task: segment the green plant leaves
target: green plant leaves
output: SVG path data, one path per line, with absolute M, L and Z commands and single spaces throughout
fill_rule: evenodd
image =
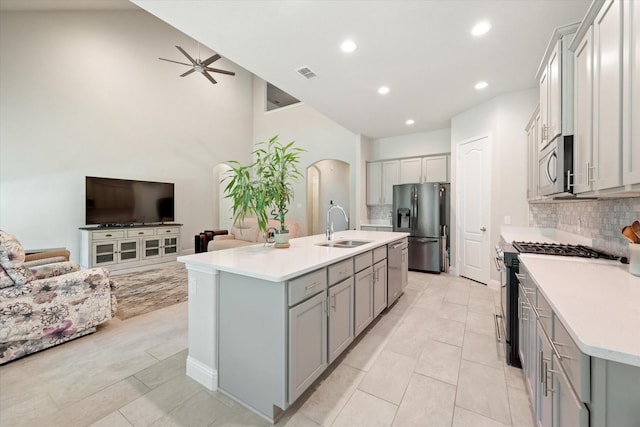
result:
M 226 197 L 233 200 L 234 222 L 242 222 L 249 215 L 255 215 L 257 219 L 260 230 L 266 232 L 269 218 L 268 211 L 272 218 L 280 221 L 282 231 L 285 230 L 285 217 L 288 212 L 288 207 L 294 195 L 292 182 L 301 178 L 302 174 L 298 167 L 301 155 L 305 150 L 295 146 L 295 140 L 286 144 L 282 144 L 276 135 L 266 142 L 257 143 L 253 155 L 254 161 L 247 165 L 242 165 L 236 161 L 228 161 L 231 169 L 225 180 L 230 180 L 225 188 Z

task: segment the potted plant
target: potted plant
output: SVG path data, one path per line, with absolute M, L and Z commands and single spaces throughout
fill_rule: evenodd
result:
M 228 162 L 231 168 L 226 177 L 229 181 L 225 189 L 226 197 L 233 199 L 234 223 L 243 221 L 247 215 L 255 215 L 259 228 L 263 234 L 267 232 L 269 216 L 280 222 L 280 229 L 276 231 L 276 243 L 288 245 L 288 231 L 285 225 L 285 217 L 288 212 L 288 206 L 294 195 L 292 183 L 303 176 L 298 167 L 301 153 L 306 150 L 295 146 L 295 140 L 283 145 L 276 135 L 268 141 L 256 144 L 256 149 L 252 152 L 254 161 L 247 165 L 243 165 L 236 161 Z

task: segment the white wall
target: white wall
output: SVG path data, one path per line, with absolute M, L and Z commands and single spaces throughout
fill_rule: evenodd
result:
M 455 174 L 456 168 L 457 144 L 468 139 L 490 134 L 492 143 L 491 200 L 491 222 L 488 227 L 490 232 L 491 248 L 495 247 L 499 240 L 500 228 L 504 221 L 504 216 L 511 215 L 512 225 L 519 226 L 528 226 L 527 179 L 527 141 L 525 128 L 538 102 L 539 97 L 537 88 L 502 95 L 453 117 L 451 123 L 451 195 L 451 236 L 455 238 L 457 213 L 455 196 L 457 192 Z M 457 242 L 452 238 L 452 265 L 457 261 Z M 499 280 L 498 272 L 492 269 L 491 276 L 493 280 Z
M 370 152 L 368 160 L 373 161 L 387 159 L 407 157 L 413 157 L 446 153 L 449 153 L 451 149 L 451 130 L 447 128 L 433 131 L 416 133 L 406 135 L 376 139 L 370 140 Z
M 223 58 L 215 66 L 236 71 L 236 77 L 220 76 L 215 87 L 199 74 L 179 78 L 186 67 L 158 60 L 159 57 L 185 61 L 173 45 L 179 45 L 196 55 L 196 42 L 144 11 L 57 12 L 4 12 L 0 14 L 0 198 L 0 227 L 16 235 L 26 248 L 68 247 L 76 261 L 79 257 L 79 228 L 84 225 L 84 179 L 85 175 L 174 182 L 176 195 L 176 221 L 184 224 L 182 248 L 193 248 L 193 234 L 216 226 L 217 212 L 212 195 L 212 168 L 226 159 L 250 159 L 252 139 L 252 78 L 248 72 Z M 203 47 L 201 56 L 205 58 L 212 53 Z
M 295 140 L 298 146 L 306 150 L 301 156 L 300 169 L 304 175 L 308 166 L 318 161 L 328 159 L 338 159 L 351 165 L 350 170 L 349 188 L 351 193 L 349 212 L 356 212 L 356 178 L 357 168 L 355 167 L 358 136 L 310 107 L 302 103 L 265 113 L 266 85 L 264 80 L 254 76 L 253 87 L 254 96 L 253 117 L 253 139 L 254 143 L 267 140 L 275 135 L 279 135 L 281 141 L 286 143 Z M 293 185 L 295 196 L 286 219 L 299 221 L 301 235 L 307 235 L 306 212 L 306 184 L 303 179 Z M 357 219 L 352 215 L 350 224 L 356 224 Z

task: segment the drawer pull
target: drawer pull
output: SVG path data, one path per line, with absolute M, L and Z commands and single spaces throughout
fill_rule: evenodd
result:
M 145 232 L 141 231 L 137 233 L 140 235 L 143 235 L 144 233 Z
M 315 283 L 305 286 L 305 290 L 308 291 L 319 285 L 319 283 L 317 282 L 313 282 Z
M 106 234 L 105 237 L 112 237 L 112 234 Z
M 168 233 L 171 233 L 171 230 L 167 230 L 164 232 Z

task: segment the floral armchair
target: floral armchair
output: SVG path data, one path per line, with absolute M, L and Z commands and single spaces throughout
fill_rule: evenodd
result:
M 93 332 L 98 324 L 110 320 L 115 313 L 117 304 L 114 292 L 118 286 L 116 282 L 110 279 L 108 270 L 101 268 L 81 270 L 78 264 L 73 262 L 59 262 L 37 266 L 30 268 L 24 265 L 25 253 L 23 248 L 13 235 L 0 230 L 0 366 L 10 361 Z

